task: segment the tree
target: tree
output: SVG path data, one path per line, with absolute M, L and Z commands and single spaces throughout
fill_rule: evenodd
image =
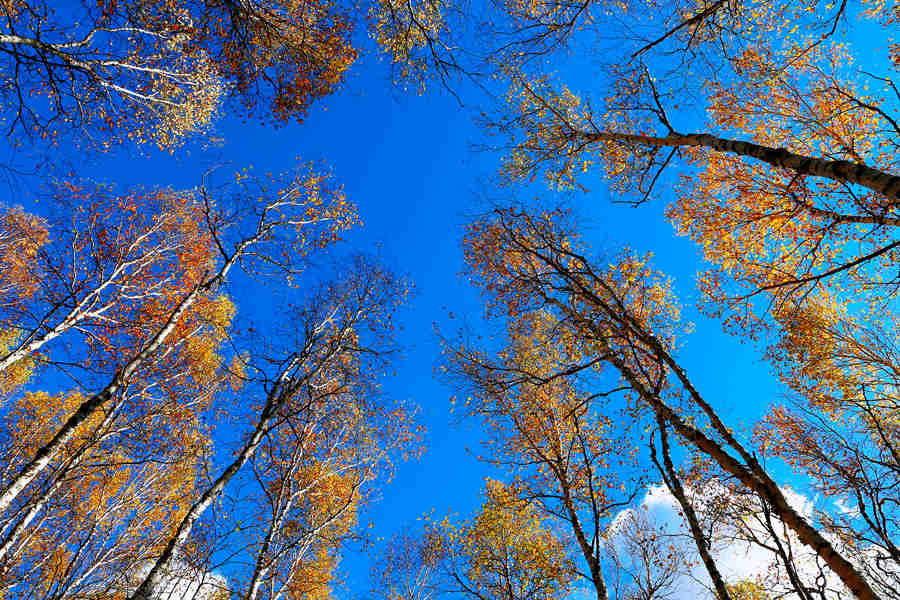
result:
M 408 528 L 387 540 L 384 551 L 379 556 L 372 568 L 373 596 L 387 600 L 427 600 L 441 593 L 439 587 L 441 560 L 442 556 L 440 538 L 428 532 L 419 531 Z
M 813 38 L 817 22 L 803 2 L 758 8 L 766 15 L 743 28 L 715 26 L 719 34 L 712 41 L 696 31 L 700 21 L 670 32 L 677 60 L 673 65 L 656 46 L 639 48 L 640 61 L 633 57 L 609 68 L 601 102 L 564 85 L 556 85 L 548 74 L 508 66 L 508 108 L 488 124 L 509 137 L 510 150 L 505 172 L 512 177 L 533 176 L 542 170 L 555 185 L 576 186 L 579 174 L 600 167 L 615 192 L 640 203 L 656 194 L 661 186 L 675 187 L 677 198 L 667 211 L 677 230 L 701 243 L 705 258 L 714 265 L 700 283 L 713 311 L 752 336 L 766 321 L 752 305 L 767 301 L 775 314 L 834 286 L 864 302 L 853 290 L 881 288 L 879 298 L 891 297 L 891 284 L 876 275 L 893 260 L 893 210 L 900 183 L 894 172 L 897 139 L 895 94 L 889 77 L 870 74 L 891 67 L 886 61 L 856 67 L 852 54 L 838 41 Z M 706 28 L 744 8 L 741 3 L 715 3 L 696 14 Z M 695 124 L 701 117 L 678 107 L 699 104 L 706 112 L 708 125 L 686 134 L 678 121 Z M 890 13 L 872 8 L 873 17 L 888 18 Z M 668 173 L 681 165 L 677 184 Z M 836 27 L 847 4 L 842 3 L 834 22 Z M 772 25 L 774 18 L 784 19 L 784 25 Z M 685 70 L 698 74 L 686 80 Z
M 239 261 L 247 261 L 247 267 L 252 268 L 255 258 L 264 266 L 273 263 L 290 275 L 294 264 L 303 257 L 306 245 L 323 245 L 334 239 L 336 233 L 354 221 L 355 217 L 341 197 L 336 198 L 333 204 L 326 204 L 320 193 L 320 177 L 305 178 L 301 175 L 274 198 L 251 212 L 249 226 L 235 242 L 232 250 L 226 250 L 225 225 L 220 216 L 209 214 L 203 217 L 209 228 L 207 239 L 219 253 L 220 263 L 212 269 L 194 272 L 195 278 L 187 280 L 184 288 L 177 288 L 169 306 L 154 306 L 148 329 L 116 364 L 114 374 L 101 390 L 88 397 L 56 432 L 3 488 L 0 494 L 0 510 L 8 509 L 12 501 L 49 463 L 60 448 L 71 439 L 78 427 L 112 401 L 116 395 L 149 360 L 160 354 L 165 358 L 170 353 L 163 348 L 174 334 L 176 341 L 183 328 L 181 321 L 203 297 L 217 287 Z M 275 253 L 271 261 L 266 258 L 266 246 L 272 251 L 290 251 L 291 255 L 283 254 L 284 260 Z M 280 238 L 282 228 L 295 231 L 293 238 Z M 201 206 L 210 208 L 208 197 Z
M 882 566 L 880 578 L 869 577 L 856 552 L 833 535 L 826 520 L 802 513 L 790 501 L 757 453 L 766 450 L 740 441 L 696 387 L 674 357 L 678 310 L 663 279 L 649 271 L 644 262 L 627 255 L 603 269 L 595 267 L 585 256 L 570 226 L 561 212 L 532 216 L 517 209 L 500 209 L 472 225 L 466 243 L 470 270 L 495 304 L 507 306 L 514 321 L 521 314 L 550 314 L 554 318 L 552 328 L 562 340 L 569 335 L 594 351 L 584 361 L 570 362 L 548 374 L 532 368 L 522 373 L 499 363 L 478 362 L 478 369 L 489 369 L 505 385 L 522 386 L 524 381 L 577 381 L 573 376 L 602 364 L 612 367 L 631 397 L 634 419 L 670 427 L 690 451 L 710 462 L 720 476 L 758 497 L 785 528 L 803 544 L 854 594 L 865 599 L 890 594 L 884 583 L 892 579 L 891 568 Z M 868 545 L 858 552 L 879 554 L 876 545 Z M 860 535 L 870 527 L 858 523 Z M 789 444 L 799 439 L 787 434 Z
M 249 114 L 277 124 L 302 117 L 311 102 L 331 92 L 357 54 L 349 39 L 351 24 L 350 9 L 327 2 L 267 1 L 239 2 L 228 0 L 146 2 L 142 0 L 82 2 L 59 8 L 51 3 L 14 0 L 4 3 L 5 16 L 0 33 L 4 75 L 0 89 L 6 108 L 7 133 L 23 143 L 42 137 L 59 144 L 61 134 L 76 134 L 66 140 L 79 146 L 106 149 L 126 139 L 172 149 L 194 134 L 205 133 L 225 100 L 235 98 Z
M 66 183 L 55 185 L 53 201 L 56 210 L 50 221 L 23 214 L 20 209 L 8 210 L 4 234 L 17 242 L 2 250 L 8 264 L 3 326 L 13 342 L 0 359 L 0 371 L 38 354 L 64 334 L 81 333 L 88 353 L 80 359 L 97 367 L 115 360 L 110 355 L 116 345 L 124 345 L 124 336 L 147 336 L 137 328 L 154 326 L 149 322 L 153 312 L 166 312 L 166 303 L 185 292 L 215 261 L 215 251 L 205 221 L 203 205 L 192 195 L 165 191 L 138 190 L 120 195 L 100 185 Z M 25 218 L 34 231 L 23 231 L 22 222 Z M 51 244 L 47 228 L 55 233 Z M 132 217 L 122 221 L 121 212 Z
M 540 600 L 557 597 L 566 593 L 570 585 L 572 568 L 566 557 L 561 541 L 545 524 L 544 520 L 536 510 L 498 482 L 489 481 L 486 488 L 484 504 L 472 521 L 458 526 L 446 523 L 441 527 L 439 547 L 446 553 L 446 567 L 451 586 L 467 596 L 479 599 Z
M 188 508 L 185 504 L 195 486 L 209 441 L 199 425 L 199 399 L 188 406 L 195 411 L 176 413 L 174 405 L 151 407 L 142 414 L 132 409 L 129 415 L 93 419 L 84 426 L 51 465 L 52 472 L 30 487 L 27 499 L 4 515 L 1 586 L 5 594 L 29 593 L 40 596 L 73 595 L 121 585 L 121 574 L 140 562 L 147 549 L 158 547 L 170 535 L 171 521 Z M 24 453 L 50 438 L 61 417 L 75 409 L 85 396 L 75 392 L 52 397 L 42 392 L 23 395 L 11 412 L 16 420 L 4 449 L 4 466 L 13 464 L 11 452 Z M 147 401 L 140 395 L 126 397 L 129 402 Z
M 519 502 L 533 506 L 560 522 L 573 539 L 577 553 L 587 566 L 586 572 L 577 572 L 594 588 L 597 598 L 606 599 L 609 593 L 603 566 L 606 555 L 605 535 L 617 511 L 629 505 L 643 486 L 641 475 L 622 475 L 635 466 L 628 435 L 637 433 L 627 425 L 616 435 L 616 422 L 627 422 L 627 415 L 599 409 L 614 390 L 585 394 L 602 359 L 592 355 L 595 349 L 559 326 L 550 311 L 520 311 L 516 303 L 529 301 L 524 298 L 499 303 L 497 308 L 511 312 L 507 332 L 509 342 L 496 363 L 479 348 L 447 344 L 448 367 L 462 388 L 471 394 L 463 407 L 466 416 L 480 418 L 489 434 L 484 460 L 505 470 L 514 481 L 506 491 Z
M 632 600 L 650 600 L 673 597 L 679 593 L 679 584 L 686 573 L 685 564 L 687 560 L 685 551 L 652 523 L 645 509 L 631 509 L 620 514 L 609 533 L 607 543 L 615 577 L 614 586 L 614 597 Z
M 190 537 L 194 526 L 235 476 L 257 453 L 267 438 L 270 451 L 255 462 L 255 474 L 270 508 L 263 541 L 258 542 L 254 570 L 243 597 L 258 598 L 263 584 L 267 582 L 271 599 L 302 586 L 318 587 L 327 582 L 333 565 L 330 556 L 349 527 L 364 486 L 374 479 L 383 460 L 407 436 L 403 411 L 389 411 L 372 400 L 364 386 L 371 367 L 360 362 L 382 352 L 383 348 L 361 346 L 359 328 L 379 321 L 398 296 L 395 283 L 381 270 L 361 265 L 344 283 L 327 290 L 295 315 L 297 324 L 302 324 L 298 346 L 278 361 L 278 371 L 265 379 L 270 382 L 253 430 L 220 475 L 198 495 L 175 528 L 161 553 L 150 561 L 150 568 L 128 598 L 137 599 L 158 597 L 166 583 L 171 565 Z M 324 570 L 324 581 L 307 580 Z M 285 455 L 297 465 L 284 463 Z

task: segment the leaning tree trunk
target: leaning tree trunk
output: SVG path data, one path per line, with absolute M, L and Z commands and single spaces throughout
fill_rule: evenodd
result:
M 900 177 L 868 166 L 863 164 L 840 160 L 830 160 L 807 156 L 791 152 L 783 148 L 774 148 L 749 142 L 718 137 L 710 134 L 698 133 L 684 134 L 672 133 L 664 137 L 659 137 L 609 132 L 581 132 L 576 136 L 589 142 L 618 142 L 655 147 L 703 147 L 719 152 L 757 159 L 772 166 L 804 175 L 816 176 L 858 185 L 882 194 L 891 201 L 900 200 Z

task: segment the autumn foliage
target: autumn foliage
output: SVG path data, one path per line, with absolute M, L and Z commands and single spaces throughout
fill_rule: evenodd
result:
M 0 597 L 57 600 L 328 600 L 345 594 L 342 556 L 349 542 L 364 541 L 374 560 L 372 595 L 385 600 L 498 600 L 715 598 L 719 600 L 897 598 L 900 587 L 900 368 L 898 364 L 900 221 L 897 7 L 880 0 L 817 2 L 793 0 L 512 0 L 472 3 L 455 0 L 161 0 L 0 0 L 0 118 L 17 160 L 53 172 L 39 181 L 41 202 L 0 204 Z M 463 317 L 455 335 L 439 324 L 438 377 L 453 389 L 449 410 L 483 436 L 475 453 L 490 472 L 470 514 L 427 515 L 392 539 L 380 541 L 362 533 L 365 510 L 402 460 L 421 451 L 415 406 L 387 399 L 379 380 L 393 369 L 395 308 L 406 300 L 409 285 L 378 260 L 338 249 L 362 219 L 324 165 L 300 162 L 282 175 L 219 166 L 198 174 L 196 188 L 120 186 L 57 167 L 65 158 L 90 161 L 130 146 L 141 154 L 193 152 L 215 144 L 217 120 L 228 115 L 274 127 L 295 126 L 340 86 L 366 48 L 386 56 L 396 83 L 449 90 L 475 117 L 500 159 L 495 183 L 507 195 L 544 198 L 494 203 L 470 219 L 462 234 L 462 278 L 482 295 L 484 315 Z M 675 233 L 693 242 L 703 262 L 693 292 L 658 268 L 650 252 L 598 245 L 574 204 L 609 200 L 666 215 Z M 732 422 L 731 394 L 696 372 L 689 317 L 713 320 L 757 354 L 780 384 L 781 397 L 759 397 L 754 381 L 741 382 L 758 413 L 751 424 Z M 757 558 L 749 575 L 726 564 L 737 548 Z M 626 226 L 642 232 L 641 215 Z
M 292 307 L 279 344 L 260 344 L 233 329 L 238 309 L 226 291 L 238 264 L 245 276 L 276 282 L 293 280 L 357 221 L 354 209 L 326 176 L 305 165 L 284 177 L 258 179 L 245 173 L 230 185 L 184 191 L 147 190 L 119 193 L 100 185 L 63 183 L 53 191 L 56 205 L 71 207 L 58 221 L 41 220 L 14 208 L 4 215 L 6 253 L 4 325 L 4 444 L 2 450 L 2 583 L 5 595 L 99 594 L 105 597 L 153 596 L 183 586 L 206 593 L 225 584 L 211 574 L 210 562 L 220 544 L 240 533 L 253 565 L 247 575 L 230 580 L 255 598 L 268 594 L 326 597 L 343 540 L 353 534 L 356 513 L 395 455 L 415 438 L 404 408 L 384 403 L 376 391 L 373 369 L 384 368 L 382 355 L 390 346 L 390 312 L 403 295 L 402 283 L 373 262 L 358 258 L 335 283 L 323 284 Z M 249 429 L 233 459 L 216 450 L 236 429 Z M 239 505 L 216 500 L 234 478 L 243 479 Z M 76 375 L 81 386 L 58 389 L 65 373 Z M 208 473 L 225 469 L 210 481 Z

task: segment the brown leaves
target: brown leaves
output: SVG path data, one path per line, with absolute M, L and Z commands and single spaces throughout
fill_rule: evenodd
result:
M 242 4 L 213 3 L 197 10 L 201 22 L 196 41 L 214 57 L 220 75 L 230 84 L 250 114 L 258 113 L 278 124 L 294 119 L 301 120 L 312 102 L 331 93 L 341 81 L 345 72 L 356 58 L 357 52 L 350 42 L 352 21 L 345 9 L 330 2 L 313 3 L 294 0 L 268 0 L 264 2 Z
M 54 146 L 83 130 L 95 135 L 75 139 L 77 146 L 106 151 L 127 140 L 140 145 L 151 143 L 170 151 L 192 138 L 208 134 L 228 96 L 237 98 L 251 114 L 278 124 L 293 119 L 301 120 L 312 102 L 333 92 L 357 54 L 350 41 L 352 22 L 345 9 L 328 2 L 270 1 L 249 3 L 177 1 L 154 3 L 131 0 L 124 2 L 104 2 L 99 12 L 89 2 L 77 3 L 65 16 L 76 22 L 62 21 L 63 15 L 39 1 L 28 3 L 28 10 L 11 10 L 0 34 L 10 75 L 0 87 L 0 93 L 8 101 L 6 115 L 15 134 L 44 139 Z

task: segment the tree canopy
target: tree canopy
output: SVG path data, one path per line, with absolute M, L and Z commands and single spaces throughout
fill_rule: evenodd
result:
M 900 7 L 881 0 L 822 2 L 787 0 L 512 0 L 508 1 L 146 0 L 0 0 L 0 116 L 9 140 L 10 199 L 0 203 L 0 597 L 57 600 L 325 600 L 334 598 L 536 600 L 594 597 L 598 600 L 898 598 L 900 587 L 900 370 L 898 358 L 900 92 L 893 78 L 900 62 L 895 33 Z M 397 261 L 352 241 L 366 219 L 330 168 L 314 160 L 259 170 L 212 163 L 210 149 L 221 146 L 219 122 L 261 123 L 267 136 L 302 133 L 315 107 L 328 108 L 358 68 L 377 69 L 384 88 L 452 98 L 478 126 L 481 155 L 492 159 L 492 179 L 476 182 L 485 197 L 458 233 L 462 275 L 456 286 L 480 294 L 480 315 L 457 297 L 442 299 L 459 320 L 434 315 L 437 336 L 417 326 L 402 339 L 419 344 L 438 337 L 435 374 L 452 398 L 411 398 L 385 383 L 403 361 L 395 314 L 412 296 L 403 261 L 438 249 L 408 247 Z M 395 536 L 368 535 L 364 524 L 392 479 L 423 451 L 423 412 L 434 426 L 435 407 L 477 435 L 481 485 L 462 490 L 472 502 L 451 513 L 392 514 L 407 524 Z M 694 334 L 693 320 L 714 324 L 745 345 L 779 382 L 776 396 L 751 379 L 740 382 L 753 422 L 735 419 L 729 378 L 697 375 L 714 337 Z M 642 235 L 652 212 L 695 245 L 700 271 L 693 282 L 666 271 Z M 196 185 L 138 185 L 95 166 L 122 156 L 141 166 L 168 154 L 193 175 Z M 633 207 L 624 223 L 604 222 L 606 234 L 628 233 L 634 248 L 598 236 L 586 210 L 607 202 Z M 412 152 L 437 155 L 451 178 L 455 167 L 443 157 L 436 110 Z M 347 549 L 372 556 L 370 589 L 354 580 Z M 377 207 L 400 222 L 400 213 L 416 214 L 398 194 L 383 194 Z M 346 149 L 378 148 L 379 140 L 331 130 Z M 397 183 L 414 175 L 397 156 L 390 175 Z

